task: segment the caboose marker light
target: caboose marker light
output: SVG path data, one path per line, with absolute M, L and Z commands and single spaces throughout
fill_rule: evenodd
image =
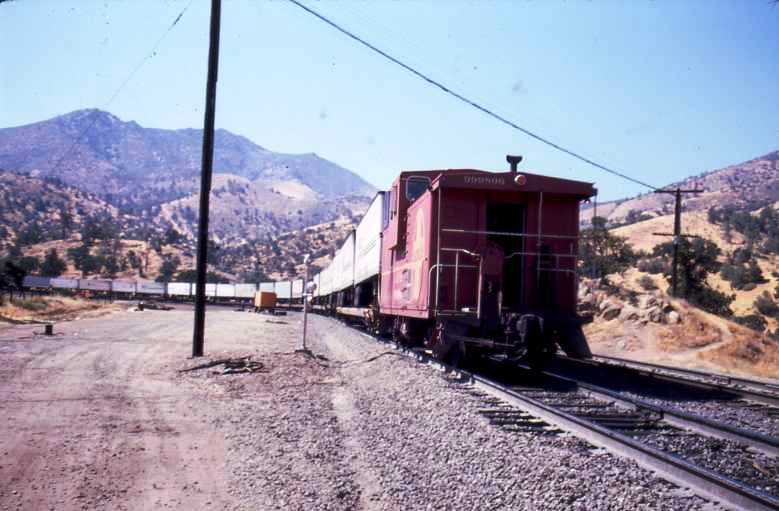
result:
M 514 179 L 515 183 L 519 186 L 523 186 L 525 185 L 527 181 L 526 176 L 522 174 L 518 174 Z

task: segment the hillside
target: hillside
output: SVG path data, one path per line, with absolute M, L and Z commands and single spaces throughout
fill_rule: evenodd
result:
M 80 253 L 97 260 L 80 265 L 68 254 L 66 273 L 79 276 L 86 266 L 89 275 L 156 278 L 167 260 L 168 269 L 192 269 L 197 221 L 202 131 L 193 129 L 169 130 L 146 128 L 98 110 L 82 110 L 33 124 L 0 130 L 0 254 L 42 259 L 47 249 L 56 248 L 62 257 L 81 246 Z M 231 279 L 241 276 L 296 276 L 301 270 L 295 263 L 305 251 L 329 252 L 345 234 L 337 228 L 332 233 L 322 234 L 323 225 L 346 226 L 347 231 L 367 207 L 376 190 L 354 173 L 314 154 L 277 154 L 227 130 L 216 130 L 210 223 L 212 269 Z M 127 263 L 132 259 L 143 257 L 144 267 Z M 32 258 L 24 264 L 36 267 Z
M 763 156 L 741 163 L 687 178 L 679 182 L 670 184 L 664 188 L 702 189 L 706 192 L 695 195 L 686 195 L 684 199 L 684 207 L 686 211 L 705 211 L 714 206 L 720 207 L 727 206 L 744 207 L 750 205 L 762 206 L 779 200 L 779 151 L 775 151 Z M 606 218 L 611 226 L 629 222 L 631 217 L 645 215 L 652 217 L 673 214 L 674 196 L 667 194 L 646 193 L 633 198 L 597 204 L 597 215 Z M 589 225 L 594 211 L 593 204 L 583 206 L 581 218 L 583 225 Z
M 0 167 L 11 171 L 28 173 L 35 177 L 56 177 L 64 182 L 99 195 L 118 206 L 137 208 L 140 204 L 160 203 L 192 193 L 198 189 L 202 146 L 202 130 L 192 129 L 172 130 L 145 128 L 132 121 L 126 122 L 107 112 L 92 109 L 81 110 L 29 125 L 0 129 Z M 374 188 L 354 173 L 314 154 L 281 154 L 264 148 L 239 135 L 220 129 L 215 132 L 214 172 L 234 174 L 259 183 L 293 186 L 310 195 L 330 199 L 346 195 L 373 195 Z

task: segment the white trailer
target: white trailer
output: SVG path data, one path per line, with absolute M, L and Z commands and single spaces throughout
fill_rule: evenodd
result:
M 168 282 L 167 285 L 167 293 L 169 296 L 186 297 L 191 296 L 192 292 L 192 284 L 188 282 Z
M 381 234 L 384 222 L 384 192 L 378 192 L 357 228 L 355 234 L 354 284 L 358 284 L 379 274 L 380 270 L 381 246 Z
M 52 278 L 50 283 L 53 288 L 62 289 L 78 289 L 78 279 L 66 278 Z
M 86 290 L 95 291 L 110 292 L 112 287 L 110 280 L 96 279 L 79 279 L 78 284 L 79 290 Z
M 144 281 L 140 281 L 136 283 L 136 293 L 141 294 L 164 296 L 166 290 L 166 286 L 164 282 Z

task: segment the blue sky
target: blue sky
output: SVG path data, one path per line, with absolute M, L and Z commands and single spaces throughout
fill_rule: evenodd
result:
M 309 1 L 304 2 L 426 73 L 527 128 L 606 165 L 657 185 L 755 157 L 779 148 L 779 6 L 767 0 L 721 2 L 717 1 L 433 1 Z M 451 98 L 370 52 L 286 1 L 224 0 L 216 124 L 272 150 L 295 153 L 314 152 L 357 172 L 378 187 L 386 187 L 400 170 L 463 167 L 504 170 L 506 153 L 524 154 L 523 170 L 595 182 L 604 200 L 646 191 L 545 146 Z M 194 0 L 179 23 L 110 106 L 106 102 L 190 0 L 109 1 L 18 0 L 0 5 L 0 127 L 26 124 L 81 108 L 100 107 L 147 127 L 173 128 L 202 127 L 210 1 Z

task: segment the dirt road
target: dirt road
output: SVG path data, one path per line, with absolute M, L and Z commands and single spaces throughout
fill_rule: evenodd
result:
M 35 335 L 40 326 L 16 327 L 0 331 L 0 481 L 0 509 L 149 509 L 167 507 L 202 509 L 211 506 L 218 510 L 229 505 L 225 490 L 223 437 L 208 424 L 197 395 L 176 382 L 173 369 L 187 357 L 191 340 L 191 314 L 184 312 L 120 313 L 104 318 L 59 324 L 55 338 Z M 238 314 L 220 311 L 216 314 Z
M 206 323 L 206 354 L 212 359 L 250 355 L 260 368 L 250 374 L 226 374 L 221 366 L 185 371 L 206 361 L 188 359 L 191 347 L 192 310 L 124 312 L 57 325 L 54 338 L 34 334 L 41 326 L 0 327 L 0 509 L 47 510 L 107 509 L 114 510 L 180 509 L 282 510 L 513 509 L 709 509 L 704 501 L 635 465 L 551 428 L 517 433 L 494 425 L 479 411 L 488 405 L 457 378 L 449 378 L 332 319 L 311 316 L 309 344 L 315 355 L 299 353 L 301 314 L 273 317 L 210 307 Z

